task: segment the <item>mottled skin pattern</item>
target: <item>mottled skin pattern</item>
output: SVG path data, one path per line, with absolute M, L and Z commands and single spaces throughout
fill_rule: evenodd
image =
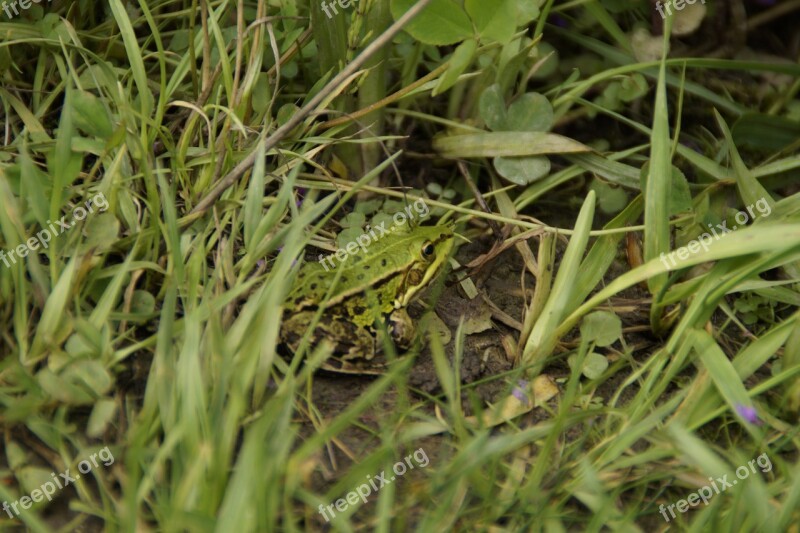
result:
M 320 307 L 324 309 L 314 333 L 312 343 L 324 338 L 333 342 L 335 354 L 345 360 L 358 358 L 371 359 L 379 350 L 380 343 L 376 339 L 376 324 L 387 319 L 390 332 L 397 345 L 408 347 L 415 336 L 413 324 L 404 309 L 418 292 L 430 282 L 446 261 L 453 246 L 453 231 L 451 226 L 415 227 L 396 226 L 386 236 L 371 243 L 366 252 L 360 250 L 328 270 L 317 262 L 307 262 L 301 269 L 285 303 L 286 316 L 281 333 L 281 339 L 294 350 Z

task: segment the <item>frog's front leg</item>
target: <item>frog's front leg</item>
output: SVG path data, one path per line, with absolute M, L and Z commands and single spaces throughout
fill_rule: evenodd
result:
M 391 336 L 396 345 L 401 348 L 406 349 L 411 346 L 415 336 L 415 326 L 413 321 L 404 308 L 393 311 L 389 316 L 387 325 Z

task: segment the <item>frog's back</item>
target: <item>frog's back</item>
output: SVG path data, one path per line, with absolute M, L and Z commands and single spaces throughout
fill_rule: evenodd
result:
M 333 279 L 333 272 L 325 269 L 320 263 L 314 261 L 310 261 L 303 264 L 295 279 L 294 283 L 287 297 L 286 302 L 287 306 L 296 310 L 318 305 L 319 302 L 325 294 Z
M 307 308 L 329 307 L 347 300 L 350 305 L 360 307 L 366 303 L 365 293 L 369 291 L 379 293 L 380 301 L 387 304 L 380 307 L 391 307 L 393 299 L 391 292 L 397 289 L 390 278 L 402 268 L 401 262 L 388 253 L 376 259 L 374 255 L 362 255 L 357 253 L 347 257 L 343 262 L 337 264 L 332 268 L 326 264 L 327 268 L 319 262 L 311 261 L 303 265 L 286 300 L 287 307 L 296 310 Z M 338 276 L 336 286 L 329 296 L 327 292 Z
M 403 275 L 415 264 L 429 264 L 430 260 L 422 259 L 420 253 L 426 243 L 444 239 L 451 243 L 452 231 L 450 227 L 435 226 L 411 228 L 397 226 L 383 237 L 373 242 L 365 249 L 358 249 L 354 254 L 346 254 L 343 261 L 338 260 L 338 254 L 334 254 L 320 262 L 310 261 L 302 266 L 286 302 L 287 308 L 297 311 L 308 308 L 331 307 L 346 301 L 347 307 L 355 310 L 365 307 L 374 307 L 376 303 L 384 313 L 394 307 L 401 289 Z M 336 280 L 336 285 L 329 296 L 328 291 Z M 443 250 L 442 257 L 447 255 L 449 247 Z

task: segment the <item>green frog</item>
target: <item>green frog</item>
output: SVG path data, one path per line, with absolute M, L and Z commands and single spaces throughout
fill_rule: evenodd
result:
M 332 268 L 313 260 L 303 265 L 285 302 L 285 314 L 280 339 L 295 351 L 320 307 L 323 311 L 312 337 L 312 344 L 326 338 L 334 344 L 333 357 L 322 366 L 328 370 L 351 373 L 380 373 L 370 362 L 382 346 L 378 334 L 381 322 L 385 321 L 388 332 L 398 347 L 408 349 L 414 338 L 414 325 L 406 310 L 412 299 L 432 281 L 441 268 L 446 263 L 454 243 L 452 226 L 421 226 L 413 227 L 395 225 L 362 251 L 348 255 Z

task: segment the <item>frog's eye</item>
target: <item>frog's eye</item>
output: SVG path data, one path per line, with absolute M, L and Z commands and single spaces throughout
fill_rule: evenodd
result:
M 423 244 L 421 251 L 423 258 L 427 259 L 431 259 L 434 255 L 435 249 L 432 243 L 428 242 Z

